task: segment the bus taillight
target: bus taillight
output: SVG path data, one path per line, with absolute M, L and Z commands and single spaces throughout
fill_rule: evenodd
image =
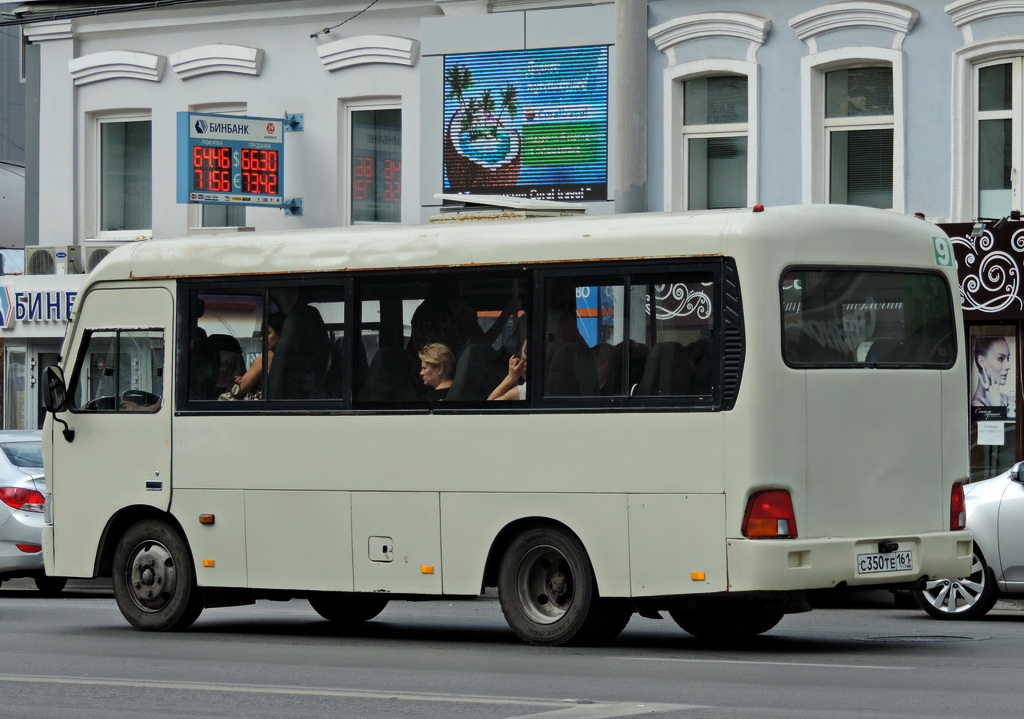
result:
M 950 505 L 950 530 L 960 530 L 965 528 L 966 524 L 966 518 L 965 495 L 962 483 L 957 483 L 952 486 Z
M 742 532 L 744 536 L 752 538 L 797 538 L 797 527 L 791 497 L 787 490 L 765 490 L 752 495 L 748 501 L 743 521 Z

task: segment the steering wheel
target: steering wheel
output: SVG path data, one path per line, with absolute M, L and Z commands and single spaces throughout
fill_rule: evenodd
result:
M 118 398 L 115 396 L 102 396 L 93 399 L 86 403 L 82 409 L 92 411 L 111 411 L 117 409 L 118 403 Z
M 123 391 L 120 397 L 120 402 L 131 402 L 143 407 L 147 407 L 158 402 L 160 398 L 154 394 L 144 390 L 132 389 Z

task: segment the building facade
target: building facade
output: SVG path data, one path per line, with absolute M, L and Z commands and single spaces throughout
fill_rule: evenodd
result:
M 39 246 L 41 273 L 63 252 L 77 254 L 70 271 L 85 270 L 111 246 L 150 237 L 381 222 L 420 223 L 437 213 L 445 195 L 472 193 L 576 202 L 591 214 L 831 202 L 870 205 L 946 223 L 952 230 L 986 217 L 979 238 L 992 237 L 994 220 L 1021 212 L 1020 171 L 1024 166 L 1024 0 L 965 0 L 901 3 L 876 0 L 385 0 L 276 2 L 187 0 L 179 3 L 127 3 L 109 14 L 79 13 L 80 3 L 24 2 L 16 12 L 23 33 L 27 91 L 39 114 L 28 141 L 27 243 Z M 210 138 L 205 154 L 182 139 L 213 117 L 226 129 L 248 116 L 279 124 L 281 155 L 251 168 L 262 184 L 237 204 L 204 203 L 210 194 L 239 192 L 218 174 L 219 144 Z M 1020 294 L 1015 285 L 1008 306 L 986 304 L 970 314 L 973 337 L 996 333 L 1012 341 L 1013 385 L 1019 383 Z M 995 459 L 976 462 L 979 477 L 1020 456 L 1015 390 L 1005 389 L 1015 408 L 1000 419 L 971 414 L 972 421 L 1008 423 Z M 33 351 L 7 354 L 6 364 L 31 363 Z M 999 433 L 988 423 L 976 429 L 988 443 Z M 1013 278 L 1021 274 L 1020 254 L 1010 249 Z M 267 197 L 268 178 L 279 184 L 280 196 Z M 965 284 L 975 274 L 958 254 Z M 7 425 L 36 421 L 28 410 Z

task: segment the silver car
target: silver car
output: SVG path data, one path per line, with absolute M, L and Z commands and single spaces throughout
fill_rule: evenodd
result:
M 1008 471 L 993 478 L 965 485 L 966 525 L 975 534 L 974 559 L 970 576 L 962 579 L 940 579 L 926 582 L 913 591 L 915 598 L 922 609 L 932 616 L 941 619 L 976 619 L 987 613 L 999 598 L 1024 600 L 1024 463 L 1018 463 Z
M 44 521 L 45 485 L 40 432 L 28 430 L 1 430 L 0 435 L 0 581 L 22 577 L 34 578 L 37 588 L 46 593 L 56 593 L 64 588 L 67 579 L 46 576 L 44 572 L 41 538 Z

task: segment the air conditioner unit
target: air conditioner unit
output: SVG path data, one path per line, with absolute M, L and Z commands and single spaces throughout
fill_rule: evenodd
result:
M 85 257 L 84 268 L 84 272 L 92 272 L 100 262 L 103 259 L 120 244 L 87 244 L 84 248 Z
M 25 251 L 25 273 L 31 275 L 49 275 L 76 274 L 82 272 L 79 260 L 79 248 L 75 245 L 70 246 L 47 246 L 27 247 Z

